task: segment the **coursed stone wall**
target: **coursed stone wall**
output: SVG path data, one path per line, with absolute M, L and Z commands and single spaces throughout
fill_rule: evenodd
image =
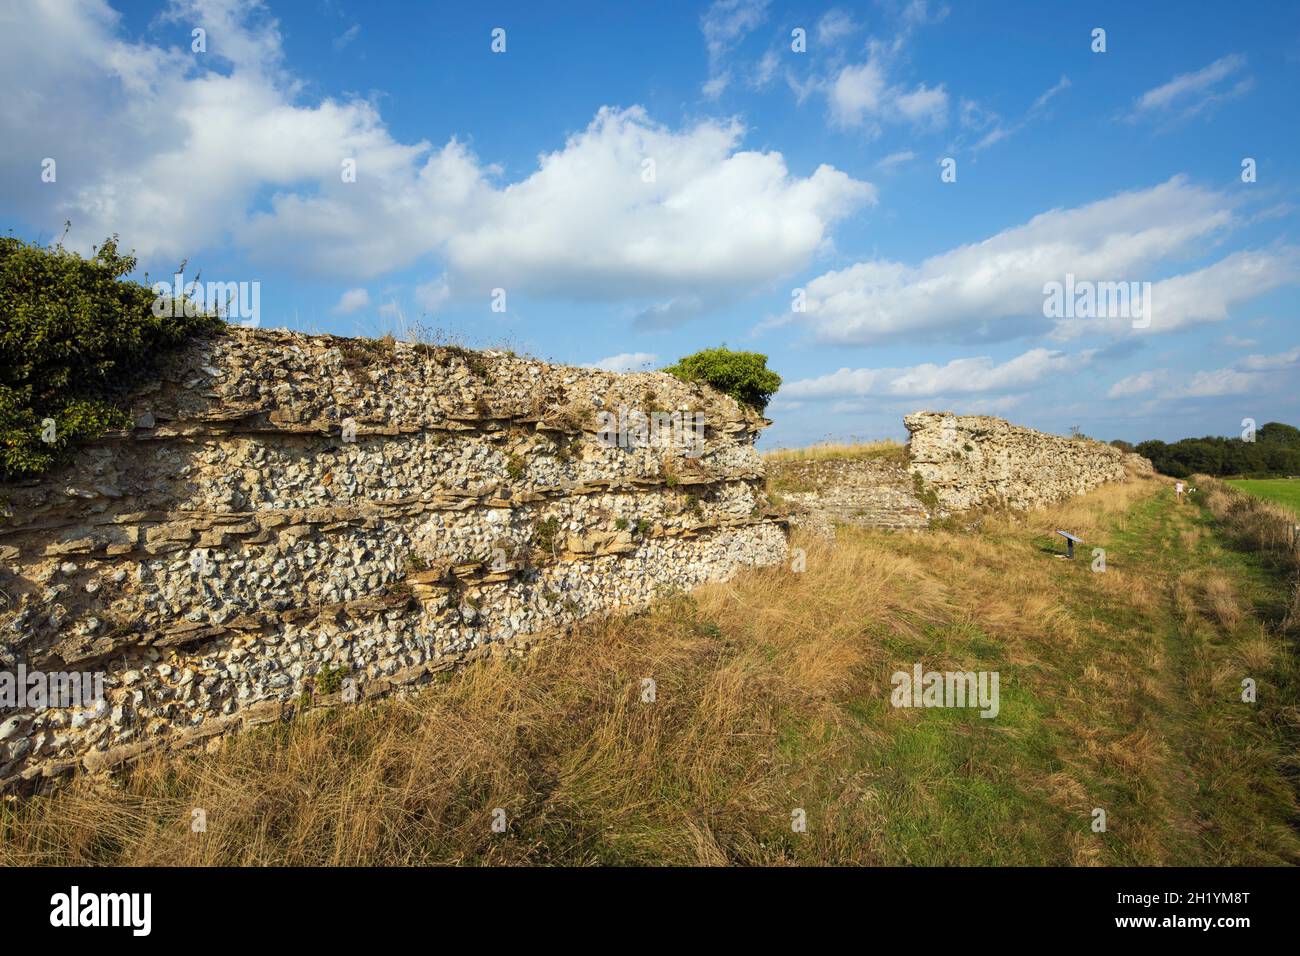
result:
M 10 696 L 0 717 L 0 789 L 31 783 L 75 769 L 109 769 L 152 749 L 199 744 L 246 725 L 277 719 L 294 706 L 381 695 L 489 653 L 515 652 L 588 616 L 643 606 L 660 592 L 728 577 L 741 567 L 781 562 L 788 552 L 783 518 L 767 506 L 754 438 L 767 421 L 708 387 L 685 384 L 662 373 L 617 374 L 553 365 L 508 354 L 237 328 L 167 359 L 160 379 L 134 398 L 134 427 L 84 447 L 70 466 L 45 481 L 0 487 L 8 512 L 0 527 L 0 700 L 8 674 Z M 42 706 L 33 672 L 102 678 L 103 696 L 82 706 Z
M 960 512 L 979 507 L 1004 507 L 1023 511 L 1085 493 L 1102 484 L 1126 478 L 1127 468 L 1150 471 L 1150 462 L 1092 439 L 1060 437 L 1011 424 L 1001 419 L 985 416 L 958 416 L 946 413 L 918 412 L 903 419 L 909 433 L 909 469 L 920 477 L 943 511 Z

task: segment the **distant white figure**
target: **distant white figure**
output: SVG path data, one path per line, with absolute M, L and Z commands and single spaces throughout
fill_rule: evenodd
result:
M 1177 481 L 1175 487 L 1176 497 L 1176 501 L 1180 503 L 1184 490 L 1184 483 L 1181 481 Z

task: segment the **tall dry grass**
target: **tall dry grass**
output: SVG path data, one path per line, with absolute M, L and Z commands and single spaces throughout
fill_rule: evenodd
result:
M 832 549 L 813 542 L 809 559 L 822 573 L 800 575 L 773 568 L 663 602 L 646 614 L 592 623 L 542 647 L 528 661 L 490 660 L 406 699 L 309 714 L 287 725 L 232 738 L 218 754 L 146 761 L 109 786 L 85 779 L 0 815 L 0 865 L 65 862 L 146 865 L 238 864 L 579 863 L 664 863 L 780 862 L 780 844 L 765 848 L 755 836 L 788 828 L 789 766 L 779 755 L 777 732 L 792 720 L 831 735 L 844 718 L 834 703 L 849 694 L 881 650 L 863 637 L 864 621 L 894 617 L 908 626 L 946 612 L 942 588 L 910 560 L 867 549 Z M 496 807 L 507 814 L 509 839 L 491 829 Z M 195 808 L 206 812 L 207 833 L 190 832 Z M 642 703 L 644 678 L 655 680 L 655 703 Z
M 1290 581 L 1290 597 L 1282 628 L 1289 633 L 1300 631 L 1300 542 L 1297 538 L 1296 515 L 1285 506 L 1258 498 L 1208 476 L 1196 476 L 1195 481 L 1204 504 L 1227 534 L 1240 546 L 1259 554 Z

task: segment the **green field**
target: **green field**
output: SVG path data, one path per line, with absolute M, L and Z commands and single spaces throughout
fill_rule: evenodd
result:
M 1227 484 L 1260 498 L 1285 505 L 1300 515 L 1300 479 L 1284 479 L 1228 480 Z

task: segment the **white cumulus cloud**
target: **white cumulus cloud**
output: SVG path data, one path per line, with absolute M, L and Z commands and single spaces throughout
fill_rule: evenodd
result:
M 934 255 L 914 265 L 879 257 L 821 275 L 806 283 L 806 312 L 793 317 L 808 324 L 820 340 L 848 344 L 866 344 L 897 339 L 996 339 L 1049 330 L 1062 339 L 1090 331 L 1122 331 L 1132 329 L 1132 319 L 1052 319 L 1044 316 L 1044 285 L 1074 275 L 1078 281 L 1149 282 L 1178 257 L 1206 245 L 1234 222 L 1229 199 L 1177 176 L 1152 188 L 1128 192 L 1071 209 L 1053 209 L 983 240 Z M 1270 250 L 1240 250 L 1205 268 L 1153 282 L 1150 333 L 1226 318 L 1233 304 L 1300 280 L 1300 248 L 1283 246 Z
M 744 126 L 735 121 L 704 120 L 676 130 L 654 122 L 642 108 L 604 108 L 520 179 L 504 182 L 499 167 L 479 158 L 456 136 L 401 143 L 372 103 L 358 99 L 309 99 L 303 82 L 283 71 L 279 28 L 257 0 L 196 0 L 172 5 L 175 20 L 208 23 L 209 56 L 194 57 L 186 46 L 165 47 L 124 37 L 118 16 L 101 0 L 15 0 L 26 29 L 0 32 L 0 83 L 24 94 L 0 98 L 0 197 L 21 217 L 53 233 L 71 218 L 70 245 L 85 249 L 114 231 L 145 260 L 178 259 L 232 242 L 260 262 L 355 283 L 430 260 L 437 265 L 425 299 L 480 295 L 499 286 L 515 293 L 601 300 L 714 300 L 722 292 L 747 291 L 803 268 L 829 241 L 832 224 L 875 198 L 875 187 L 824 164 L 804 176 L 791 171 L 780 152 L 743 149 Z M 723 50 L 762 12 L 763 4 L 729 4 L 735 23 L 719 25 L 713 39 Z M 45 155 L 60 160 L 58 184 L 45 189 L 33 187 Z M 355 182 L 344 182 L 345 163 L 355 163 Z

